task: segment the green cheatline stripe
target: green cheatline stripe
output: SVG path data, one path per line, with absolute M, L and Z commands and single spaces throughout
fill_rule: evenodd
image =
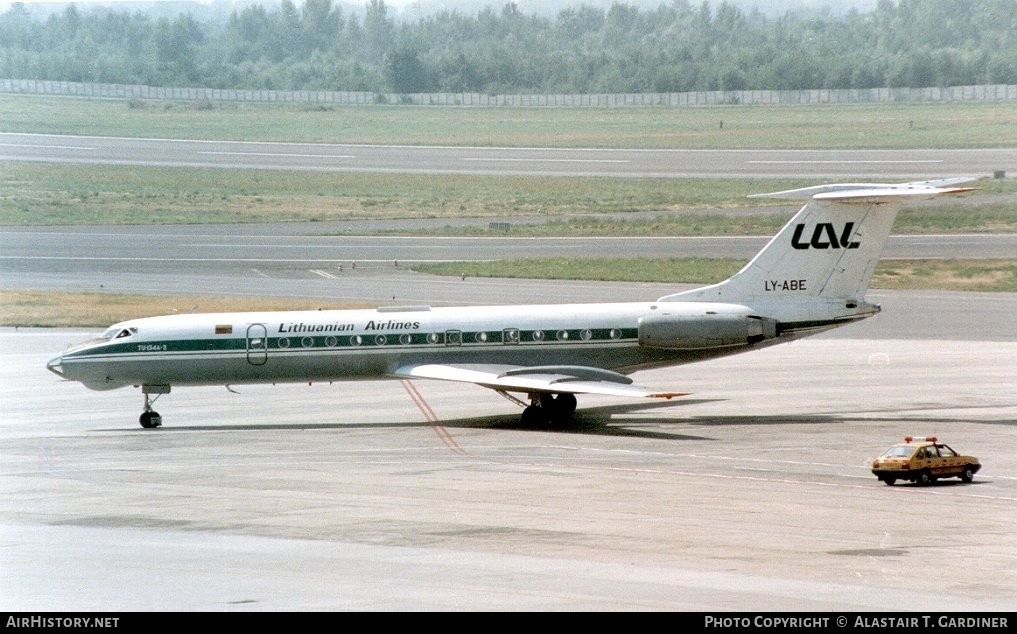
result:
M 622 342 L 638 338 L 638 330 L 634 328 L 599 328 L 595 329 L 569 328 L 570 329 L 526 330 L 509 329 L 493 331 L 461 331 L 455 330 L 427 333 L 401 333 L 346 335 L 275 337 L 266 337 L 268 350 L 353 348 L 419 346 L 495 344 L 509 345 L 517 343 L 551 343 Z M 103 354 L 133 353 L 216 352 L 247 351 L 249 339 L 229 337 L 223 338 L 184 340 L 148 341 L 142 343 L 120 343 L 105 349 Z
M 328 348 L 343 347 L 428 345 L 507 344 L 553 342 L 561 343 L 574 341 L 579 342 L 620 341 L 637 338 L 637 329 L 631 328 L 597 329 L 569 328 L 571 329 L 531 330 L 508 329 L 497 331 L 466 331 L 454 330 L 426 333 L 391 333 L 317 336 L 273 337 L 268 339 L 269 349 L 284 349 L 297 347 L 312 348 L 324 347 Z

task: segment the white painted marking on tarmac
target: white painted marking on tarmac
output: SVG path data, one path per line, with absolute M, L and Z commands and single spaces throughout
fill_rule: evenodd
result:
M 467 162 L 511 162 L 516 163 L 520 162 L 529 163 L 541 162 L 550 163 L 629 163 L 632 161 L 617 159 L 558 159 L 534 157 L 520 158 L 497 158 L 475 157 L 465 157 L 460 160 Z
M 913 160 L 755 160 L 745 161 L 749 164 L 760 164 L 775 165 L 792 164 L 790 165 L 803 164 L 809 165 L 816 164 L 891 164 L 895 165 L 906 164 L 938 164 L 943 162 L 942 160 L 930 159 L 917 159 Z
M 262 152 L 212 151 L 197 151 L 195 154 L 204 155 L 241 156 L 263 156 L 276 157 L 299 158 L 310 158 L 321 159 L 325 158 L 342 159 L 353 159 L 357 157 L 350 155 L 305 154 L 293 153 Z
M 97 149 L 94 147 L 59 145 L 46 145 L 26 144 L 4 143 L 0 143 L 0 147 L 34 148 L 70 150 L 92 151 Z

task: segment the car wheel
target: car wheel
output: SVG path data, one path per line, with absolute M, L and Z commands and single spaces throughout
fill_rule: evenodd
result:
M 930 485 L 933 481 L 931 474 L 928 470 L 925 470 L 920 473 L 917 479 L 917 483 L 921 486 L 926 486 Z
M 960 479 L 965 483 L 971 483 L 973 479 L 974 475 L 973 470 L 969 467 L 965 467 L 963 471 L 960 476 Z
M 884 483 L 888 486 L 892 486 L 896 483 L 896 478 L 888 477 L 882 479 Z

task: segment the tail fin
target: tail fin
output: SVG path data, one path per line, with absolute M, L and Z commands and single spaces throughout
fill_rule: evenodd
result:
M 977 188 L 951 186 L 975 179 L 963 178 L 896 184 L 834 184 L 763 194 L 755 197 L 804 198 L 809 201 L 750 262 L 732 277 L 718 284 L 663 297 L 659 301 L 690 301 L 745 302 L 753 299 L 818 298 L 840 300 L 860 299 L 865 292 L 900 207 L 907 202 L 932 198 L 938 195 L 966 192 Z

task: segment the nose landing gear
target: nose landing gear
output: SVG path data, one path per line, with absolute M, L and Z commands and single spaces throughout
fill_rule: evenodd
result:
M 146 429 L 153 429 L 161 426 L 161 416 L 159 413 L 152 410 L 147 409 L 139 417 L 140 426 Z
M 170 393 L 171 389 L 171 385 L 141 385 L 144 398 L 144 410 L 139 419 L 140 426 L 146 429 L 159 428 L 162 424 L 162 416 L 151 407 L 161 395 Z M 154 393 L 155 397 L 151 397 Z

